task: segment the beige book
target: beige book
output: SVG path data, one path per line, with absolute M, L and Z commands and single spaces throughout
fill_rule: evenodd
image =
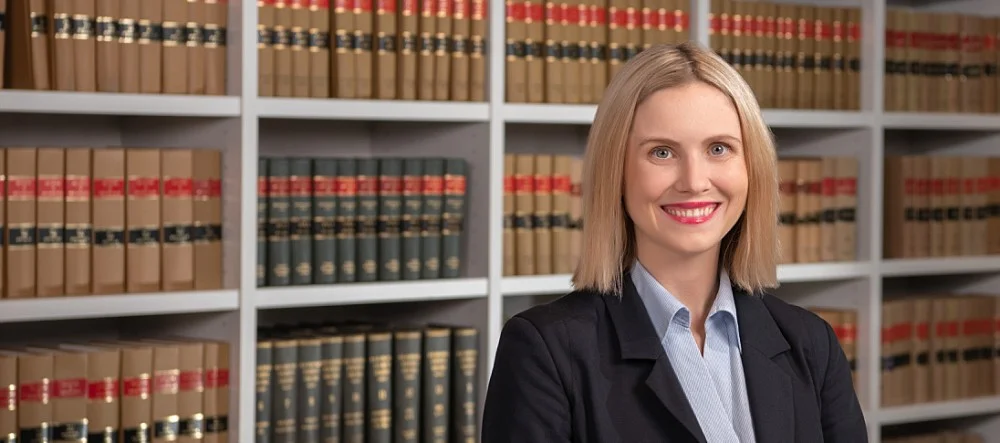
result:
M 227 428 L 229 405 L 230 381 L 230 346 L 227 342 L 205 341 L 204 368 L 205 372 L 204 379 L 203 410 L 205 418 L 205 424 L 204 443 L 225 443 L 229 441 Z
M 820 261 L 835 261 L 837 257 L 836 219 L 837 209 L 836 179 L 837 175 L 837 157 L 825 156 L 819 159 L 821 172 L 820 181 L 821 185 L 820 200 L 820 212 L 819 226 L 820 234 Z
M 375 45 L 373 59 L 373 65 L 375 81 L 374 90 L 374 98 L 387 100 L 397 98 L 397 50 L 396 46 L 397 26 L 397 13 L 396 0 L 375 0 L 376 6 L 376 11 L 374 15 Z
M 160 165 L 161 183 L 160 204 L 162 232 L 161 238 L 162 244 L 161 262 L 162 290 L 167 291 L 190 290 L 194 288 L 195 273 L 194 242 L 193 233 L 194 227 L 193 184 L 194 153 L 189 149 L 165 149 L 160 151 Z
M 50 148 L 45 147 L 37 149 L 36 203 L 37 231 L 36 278 L 37 296 L 42 297 L 61 296 L 65 294 L 65 260 L 64 237 L 65 216 L 64 209 L 65 181 L 65 152 L 63 148 Z
M 354 19 L 354 37 L 355 41 L 354 52 L 355 74 L 355 92 L 357 98 L 365 99 L 373 97 L 373 40 L 374 22 L 372 6 L 372 2 L 377 0 L 355 0 L 353 5 Z
M 308 41 L 310 81 L 309 91 L 311 98 L 331 98 L 330 55 L 330 15 L 329 0 L 308 0 L 309 8 L 309 20 Z
M 21 431 L 19 441 L 46 441 L 41 432 L 54 425 L 53 399 L 51 394 L 53 381 L 55 374 L 55 358 L 53 353 L 40 350 L 22 352 L 18 356 L 17 366 L 18 386 L 18 426 Z
M 779 192 L 779 226 L 778 230 L 782 263 L 795 263 L 797 254 L 797 227 L 798 223 L 797 208 L 798 201 L 797 186 L 797 164 L 795 160 L 779 159 L 778 164 Z
M 274 0 L 258 0 L 257 4 L 258 14 L 257 37 L 258 59 L 258 97 L 270 97 L 275 96 L 275 52 L 273 43 L 275 34 L 275 7 Z
M 535 275 L 537 267 L 535 262 L 536 250 L 533 220 L 535 200 L 534 189 L 535 160 L 533 156 L 520 154 L 515 157 L 514 181 L 515 203 L 515 222 L 517 275 Z
M 534 156 L 533 179 L 533 198 L 534 196 L 532 230 L 534 238 L 534 273 L 538 275 L 545 275 L 552 274 L 552 268 L 553 250 L 551 221 L 553 213 L 552 181 L 553 165 L 553 156 L 542 154 Z
M 272 31 L 273 35 L 272 44 L 274 52 L 274 97 L 291 97 L 293 93 L 293 66 L 291 46 L 293 37 L 291 28 L 293 24 L 291 5 L 292 0 L 274 0 L 274 15 Z
M 97 13 L 95 0 L 72 0 L 73 18 L 73 29 L 72 38 L 73 44 L 74 82 L 75 90 L 82 92 L 97 92 L 96 38 L 96 17 Z
M 9 18 L 10 27 L 9 38 L 5 51 L 9 64 L 6 77 L 9 89 L 50 90 L 53 86 L 50 76 L 51 67 L 50 56 L 50 39 L 46 25 L 50 12 L 46 0 L 10 1 Z M 13 69 L 9 66 L 22 66 L 22 69 Z
M 487 21 L 486 0 L 467 0 L 471 2 L 469 57 L 469 101 L 482 102 L 486 101 L 486 51 Z
M 334 52 L 331 56 L 331 72 L 335 74 L 331 76 L 331 88 L 337 98 L 356 98 L 355 65 L 356 63 L 353 50 L 353 33 L 355 25 L 354 1 L 361 0 L 334 0 L 334 6 L 331 19 L 334 25 L 335 32 L 334 43 Z
M 453 18 L 453 0 L 437 0 L 435 11 L 436 19 L 434 41 L 434 60 L 435 65 L 434 88 L 434 99 L 440 101 L 449 100 L 449 94 L 452 80 L 451 71 L 451 52 L 449 48 L 454 29 Z
M 503 264 L 502 275 L 506 276 L 517 275 L 517 270 L 516 265 L 517 261 L 515 229 L 515 216 L 516 198 L 515 189 L 516 155 L 507 153 L 504 157 L 504 186 L 503 209 L 504 222 L 503 227 Z
M 581 29 L 579 25 L 579 10 L 573 5 L 562 4 L 560 9 L 564 10 L 561 15 L 562 41 L 561 45 L 563 49 L 559 61 L 563 68 L 564 75 L 562 80 L 565 103 L 576 104 L 581 103 L 581 72 L 578 68 L 579 62 L 579 52 L 578 43 L 580 39 Z M 636 31 L 641 33 L 641 28 Z
M 291 65 L 291 96 L 301 98 L 310 97 L 311 74 L 310 63 L 311 59 L 308 44 L 308 33 L 310 25 L 310 11 L 308 5 L 308 0 L 287 0 L 287 14 L 290 19 L 290 26 L 289 30 L 290 36 L 289 46 Z
M 140 57 L 138 21 L 140 16 L 140 0 L 119 0 L 118 29 L 116 40 L 119 52 L 118 66 L 119 70 L 120 92 L 125 93 L 139 93 L 141 89 L 140 68 L 142 64 L 142 58 Z
M 421 100 L 434 100 L 435 71 L 434 50 L 434 40 L 436 33 L 436 12 L 438 0 L 416 0 L 419 2 L 420 14 L 418 25 L 419 34 L 418 47 L 417 98 Z
M 449 99 L 453 101 L 469 101 L 470 57 L 471 9 L 471 0 L 454 0 L 452 6 L 452 32 L 451 39 L 452 43 L 450 68 L 450 92 Z
M 86 408 L 87 429 L 91 439 L 96 438 L 100 441 L 118 441 L 117 435 L 120 431 L 121 359 L 121 350 L 115 346 L 86 345 L 74 344 L 62 344 L 60 348 L 83 353 L 86 360 L 85 370 Z
M 526 101 L 532 103 L 542 103 L 546 101 L 545 80 L 545 50 L 544 46 L 545 34 L 545 16 L 544 10 L 545 0 L 524 0 L 524 30 L 525 41 L 524 57 L 527 71 L 526 78 Z
M 150 94 L 158 94 L 164 91 L 163 82 L 164 70 L 163 61 L 164 49 L 167 39 L 167 29 L 163 29 L 163 40 L 155 38 L 154 31 L 157 26 L 165 21 L 165 7 L 172 2 L 178 2 L 183 0 L 142 0 L 139 4 L 139 19 L 137 25 L 137 37 L 139 61 L 139 79 L 140 83 L 139 92 Z M 172 70 L 178 67 L 171 64 L 168 68 Z M 171 17 L 173 15 L 175 8 L 171 8 Z M 177 60 L 177 56 L 170 59 Z
M 51 15 L 51 27 L 48 31 L 50 52 L 48 56 L 51 69 L 50 78 L 53 90 L 64 91 L 75 91 L 75 66 L 73 34 L 73 26 L 74 0 L 46 0 L 48 9 Z
M 95 63 L 96 89 L 101 92 L 120 92 L 121 84 L 120 45 L 117 30 L 121 0 L 96 0 L 95 9 L 96 14 L 94 35 L 95 45 Z
M 570 212 L 571 226 L 569 258 L 571 263 L 571 268 L 575 270 L 577 266 L 581 254 L 582 236 L 582 197 L 581 193 L 582 171 L 583 163 L 581 158 L 574 156 L 571 160 L 569 177 L 570 183 Z
M 227 67 L 226 44 L 227 37 L 226 33 L 228 22 L 228 3 L 220 0 L 205 0 L 205 12 L 204 37 L 203 42 L 205 62 L 205 95 L 226 95 L 226 75 Z
M 589 0 L 590 13 L 588 18 L 592 38 L 591 42 L 592 62 L 591 70 L 593 75 L 593 87 L 592 102 L 599 103 L 602 99 L 604 91 L 608 83 L 610 68 L 609 53 L 610 55 L 608 10 L 609 0 Z
M 187 63 L 187 93 L 195 95 L 206 95 L 207 77 L 205 35 L 209 6 L 205 0 L 187 0 L 187 20 L 184 25 L 185 37 L 185 44 Z
M 126 291 L 131 293 L 138 292 L 160 292 L 162 279 L 161 266 L 161 196 L 161 162 L 159 149 L 149 148 L 128 148 L 125 153 L 125 171 L 127 178 L 125 193 L 126 199 Z
M 401 100 L 417 100 L 418 56 L 418 38 L 420 34 L 419 21 L 419 9 L 418 0 L 403 0 L 400 4 L 400 10 L 397 25 L 400 45 L 397 49 L 397 92 Z M 486 0 L 476 0 L 481 2 Z
M 92 194 L 93 242 L 91 262 L 92 266 L 92 289 L 94 294 L 119 294 L 125 292 L 125 273 L 126 269 L 125 240 L 126 209 L 125 200 L 125 150 L 121 148 L 95 148 L 93 152 L 92 162 L 93 190 Z
M 838 261 L 852 261 L 857 260 L 857 220 L 858 200 L 857 185 L 859 170 L 858 160 L 853 157 L 839 157 L 836 166 L 836 198 L 837 204 L 836 227 L 836 256 Z
M 552 204 L 551 230 L 552 264 L 551 273 L 556 274 L 567 274 L 573 272 L 573 264 L 570 258 L 571 246 L 571 229 L 570 225 L 571 207 L 571 179 L 572 157 L 565 155 L 557 155 L 553 157 L 551 186 Z
M 7 242 L 4 261 L 6 265 L 5 286 L 7 298 L 24 298 L 36 296 L 36 238 L 36 195 L 37 149 L 32 147 L 6 148 L 5 170 L 6 174 L 6 224 L 5 231 Z
M 210 289 L 221 289 L 223 285 L 223 275 L 222 262 L 223 258 L 222 243 L 222 205 L 221 172 L 221 151 L 202 149 L 194 151 L 193 174 L 194 258 L 194 288 L 199 290 Z
M 559 6 L 559 2 L 554 0 L 545 0 L 545 18 L 543 51 L 545 63 L 543 84 L 544 92 L 544 101 L 551 103 L 566 103 L 565 85 L 565 65 L 561 63 L 561 46 L 564 42 L 565 22 L 563 15 L 564 11 Z M 529 76 L 533 72 L 529 68 Z
M 18 441 L 19 430 L 18 417 L 19 410 L 18 389 L 19 382 L 18 377 L 18 356 L 16 352 L 0 350 L 0 404 L 5 405 L 0 410 L 0 440 L 7 439 L 4 441 L 13 442 Z

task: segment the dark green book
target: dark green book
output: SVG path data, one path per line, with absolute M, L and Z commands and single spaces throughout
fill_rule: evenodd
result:
M 357 164 L 356 159 L 347 158 L 338 160 L 337 173 L 338 190 L 337 195 L 337 210 L 335 227 L 337 238 L 336 256 L 339 263 L 339 269 L 337 277 L 338 282 L 353 282 L 357 280 L 356 243 L 356 233 L 355 228 L 357 209 L 357 182 L 356 178 Z
M 449 411 L 450 389 L 451 329 L 444 327 L 430 327 L 424 331 L 423 361 L 422 365 L 423 399 L 421 424 L 424 443 L 448 443 L 449 435 Z
M 312 279 L 312 164 L 309 158 L 295 158 L 290 160 L 290 175 L 289 179 L 290 195 L 290 230 L 289 237 L 292 275 L 291 274 L 291 285 L 302 285 L 311 284 Z
M 368 334 L 367 343 L 367 368 L 366 373 L 367 381 L 367 443 L 392 443 L 393 432 L 392 399 L 391 394 L 393 390 L 392 379 L 392 336 L 390 332 L 373 332 Z
M 422 344 L 423 338 L 420 330 L 399 330 L 394 332 L 394 340 L 393 351 L 394 355 L 393 380 L 393 415 L 394 443 L 420 443 L 421 394 Z
M 422 273 L 422 279 L 438 279 L 441 274 L 440 264 L 441 258 L 441 226 L 444 180 L 444 159 L 436 158 L 424 159 L 423 164 L 424 168 L 423 174 L 422 199 L 423 206 L 421 220 L 421 253 L 423 262 Z
M 298 403 L 296 407 L 298 428 L 297 443 L 320 443 L 320 398 L 321 392 L 320 388 L 321 366 L 321 341 L 319 337 L 303 337 L 298 340 L 298 368 L 296 386 Z
M 401 259 L 403 263 L 402 274 L 402 280 L 417 280 L 421 278 L 421 235 L 422 199 L 422 182 L 423 160 L 418 158 L 409 158 L 404 161 L 401 226 Z
M 379 159 L 379 193 L 378 197 L 379 205 L 378 221 L 376 227 L 378 237 L 379 251 L 378 258 L 380 263 L 378 275 L 378 279 L 382 281 L 391 281 L 400 280 L 401 276 L 400 266 L 401 254 L 400 226 L 402 211 L 402 190 L 403 160 L 394 158 Z
M 451 413 L 452 443 L 476 443 L 479 437 L 477 416 L 478 394 L 479 338 L 478 329 L 470 327 L 459 327 L 452 330 L 452 353 L 451 366 L 452 386 Z
M 290 284 L 290 266 L 291 252 L 289 242 L 289 163 L 287 158 L 273 158 L 268 160 L 269 164 L 268 197 L 268 225 L 267 229 L 268 241 L 268 271 L 267 286 L 286 286 Z
M 462 255 L 462 236 L 464 225 L 464 218 L 466 191 L 466 163 L 464 159 L 456 158 L 450 158 L 446 160 L 444 182 L 445 187 L 444 206 L 442 213 L 441 247 L 442 253 L 442 263 L 441 278 L 457 278 L 461 275 Z
M 274 384 L 272 403 L 272 414 L 273 440 L 276 443 L 296 443 L 298 423 L 297 418 L 297 396 L 298 342 L 294 339 L 279 339 L 274 342 L 273 358 L 274 370 Z
M 259 340 L 257 344 L 256 367 L 256 432 L 255 443 L 272 443 L 272 423 L 271 416 L 272 412 L 271 397 L 273 393 L 273 367 L 272 363 L 273 353 L 273 343 L 269 340 Z
M 357 179 L 358 183 L 358 205 L 356 223 L 357 261 L 360 265 L 358 272 L 358 281 L 365 282 L 378 281 L 378 244 L 376 232 L 376 225 L 378 214 L 378 159 L 370 158 L 358 159 Z
M 312 234 L 313 284 L 331 284 L 336 282 L 336 238 L 335 219 L 337 212 L 336 176 L 337 166 L 337 159 L 320 158 L 313 161 L 313 183 L 312 206 L 313 215 Z
M 341 414 L 342 380 L 344 371 L 343 352 L 343 336 L 332 334 L 323 337 L 321 346 L 322 360 L 322 388 L 320 405 L 321 423 L 321 442 L 326 443 L 339 443 L 341 439 Z
M 257 250 L 256 283 L 258 287 L 262 287 L 266 285 L 268 264 L 267 260 L 268 234 L 267 226 L 268 216 L 268 160 L 261 157 L 258 161 L 257 221 L 258 225 L 257 246 Z
M 365 443 L 366 419 L 366 334 L 362 332 L 351 332 L 344 335 L 343 354 L 345 371 L 343 380 L 342 413 L 343 443 Z

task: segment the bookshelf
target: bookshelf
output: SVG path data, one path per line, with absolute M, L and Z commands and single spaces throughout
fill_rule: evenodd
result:
M 286 98 L 258 96 L 257 9 L 249 2 L 229 2 L 225 96 L 90 93 L 0 89 L 0 137 L 4 146 L 139 146 L 164 148 L 216 148 L 222 150 L 223 285 L 217 290 L 0 300 L 0 345 L 34 337 L 119 337 L 137 333 L 194 334 L 231 343 L 230 442 L 254 442 L 256 328 L 290 321 L 362 318 L 469 324 L 480 329 L 479 392 L 481 406 L 497 339 L 506 316 L 569 291 L 569 274 L 513 276 L 503 274 L 503 155 L 517 153 L 581 154 L 596 106 L 584 104 L 505 103 L 503 2 L 488 2 L 486 97 L 484 102 Z M 886 112 L 883 103 L 886 7 L 901 5 L 933 10 L 1000 15 L 1000 7 L 987 0 L 921 1 L 798 0 L 793 3 L 861 7 L 862 61 L 859 111 L 765 109 L 764 117 L 775 133 L 781 156 L 844 155 L 858 160 L 856 260 L 781 265 L 779 296 L 800 304 L 856 309 L 858 313 L 858 392 L 870 426 L 870 442 L 880 442 L 883 427 L 978 416 L 967 426 L 993 438 L 1000 433 L 1000 396 L 891 407 L 880 406 L 879 369 L 881 305 L 884 295 L 928 288 L 956 293 L 975 292 L 998 294 L 1000 256 L 887 259 L 883 258 L 883 163 L 886 154 L 905 152 L 996 156 L 1000 145 L 1000 115 L 923 112 Z M 432 156 L 463 158 L 468 168 L 460 277 L 446 279 L 271 287 L 258 287 L 256 281 L 258 157 L 275 155 L 319 157 Z M 709 43 L 707 20 L 711 0 L 691 0 L 691 37 Z

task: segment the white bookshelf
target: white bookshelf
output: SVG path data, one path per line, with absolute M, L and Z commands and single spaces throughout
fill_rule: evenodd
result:
M 483 103 L 310 99 L 257 97 L 256 10 L 250 2 L 232 2 L 230 11 L 228 96 L 218 97 L 0 91 L 0 139 L 4 146 L 95 146 L 222 147 L 224 154 L 224 288 L 217 291 L 0 300 L 0 336 L 10 339 L 44 330 L 51 334 L 90 331 L 97 322 L 116 318 L 115 327 L 193 332 L 232 342 L 231 442 L 254 442 L 255 343 L 257 326 L 287 319 L 346 317 L 365 315 L 464 322 L 481 327 L 483 348 L 480 391 L 483 396 L 505 315 L 571 291 L 570 275 L 504 276 L 502 244 L 503 154 L 519 152 L 582 153 L 595 105 L 504 104 L 504 3 L 489 1 L 488 100 Z M 257 156 L 276 155 L 444 155 L 464 157 L 470 166 L 461 278 L 456 279 L 271 288 L 255 287 Z M 857 5 L 863 9 L 862 111 L 850 112 L 767 109 L 763 115 L 775 133 L 781 154 L 855 155 L 861 167 L 859 179 L 857 261 L 783 265 L 777 270 L 783 286 L 775 293 L 796 303 L 851 307 L 859 310 L 859 396 L 869 421 L 870 442 L 880 442 L 880 427 L 984 414 L 993 417 L 974 426 L 1000 436 L 1000 397 L 891 408 L 879 407 L 879 308 L 884 293 L 911 279 L 957 291 L 1000 292 L 1000 257 L 979 257 L 882 260 L 882 158 L 916 144 L 921 152 L 1000 154 L 1000 115 L 968 115 L 882 112 L 885 1 L 849 0 L 798 0 L 803 3 Z M 909 2 L 886 1 L 932 9 L 1000 14 L 1000 5 L 989 0 L 919 1 Z M 706 16 L 710 0 L 692 0 L 692 36 L 707 44 Z

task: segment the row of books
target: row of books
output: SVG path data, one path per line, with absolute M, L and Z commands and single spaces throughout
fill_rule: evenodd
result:
M 820 157 L 783 157 L 778 160 L 779 188 L 780 194 L 779 235 L 783 263 L 806 263 L 856 260 L 856 224 L 858 161 L 853 157 L 824 156 Z
M 579 0 L 567 3 L 548 3 L 538 0 L 506 0 L 505 40 L 506 101 L 512 103 L 574 103 L 591 104 L 599 102 L 608 83 L 624 64 L 645 48 L 654 44 L 683 42 L 690 39 L 690 0 Z
M 506 154 L 504 174 L 503 275 L 542 275 L 571 273 L 579 260 L 582 231 L 582 204 L 580 192 L 580 184 L 582 176 L 582 158 L 566 155 L 528 154 Z
M 755 93 L 762 108 L 841 110 L 859 110 L 861 97 L 860 74 L 862 60 L 861 9 L 855 6 L 847 7 L 815 5 L 759 0 L 712 0 L 709 16 L 709 45 L 716 53 L 739 71 Z
M 945 429 L 932 432 L 920 432 L 915 434 L 899 435 L 883 435 L 880 442 L 887 443 L 984 443 L 987 441 L 983 434 L 959 429 Z
M 1000 34 L 1000 18 L 988 16 L 914 9 L 892 6 L 886 10 L 886 25 L 884 106 L 887 111 L 906 112 L 998 113 L 998 81 L 997 70 L 998 56 L 997 39 Z
M 462 158 L 332 158 L 266 157 L 259 160 L 258 196 L 257 285 L 270 287 L 336 283 L 454 278 L 462 275 L 467 165 Z
M 225 443 L 229 441 L 230 371 L 230 350 L 227 342 L 185 338 L 58 343 L 0 349 L 0 383 L 4 406 L 0 411 L 0 441 L 13 442 L 95 441 L 110 442 L 197 441 L 207 443 Z
M 987 255 L 1000 254 L 1000 158 L 969 156 L 894 155 L 886 157 L 884 167 L 884 257 L 889 258 L 915 258 Z
M 334 0 L 332 7 L 327 0 L 263 0 L 257 2 L 258 18 L 259 96 L 266 97 L 357 98 L 453 101 L 485 101 L 487 16 L 485 0 Z
M 858 353 L 857 349 L 858 313 L 855 309 L 834 308 L 830 307 L 811 306 L 807 308 L 828 323 L 832 328 L 849 364 L 853 382 L 857 387 L 857 380 L 859 367 L 857 360 Z
M 890 297 L 883 301 L 882 311 L 880 388 L 883 407 L 955 400 L 998 395 L 1000 384 L 1000 353 L 995 351 L 1000 340 L 1000 306 L 995 295 L 965 293 L 957 294 L 926 293 L 907 297 Z
M 383 443 L 404 442 L 469 442 L 478 440 L 478 406 L 480 387 L 480 335 L 476 327 L 429 325 L 403 326 L 360 323 L 310 325 L 283 325 L 261 329 L 257 344 L 256 443 L 307 442 L 333 441 Z
M 226 93 L 228 1 L 216 0 L 0 0 L 0 17 L 7 16 L 0 29 L 0 87 L 12 89 L 162 94 L 222 95 Z
M 5 298 L 52 297 L 67 295 L 112 294 L 222 288 L 221 151 L 212 149 L 100 148 L 9 147 L 0 149 L 0 220 L 4 224 L 0 260 L 2 293 Z

